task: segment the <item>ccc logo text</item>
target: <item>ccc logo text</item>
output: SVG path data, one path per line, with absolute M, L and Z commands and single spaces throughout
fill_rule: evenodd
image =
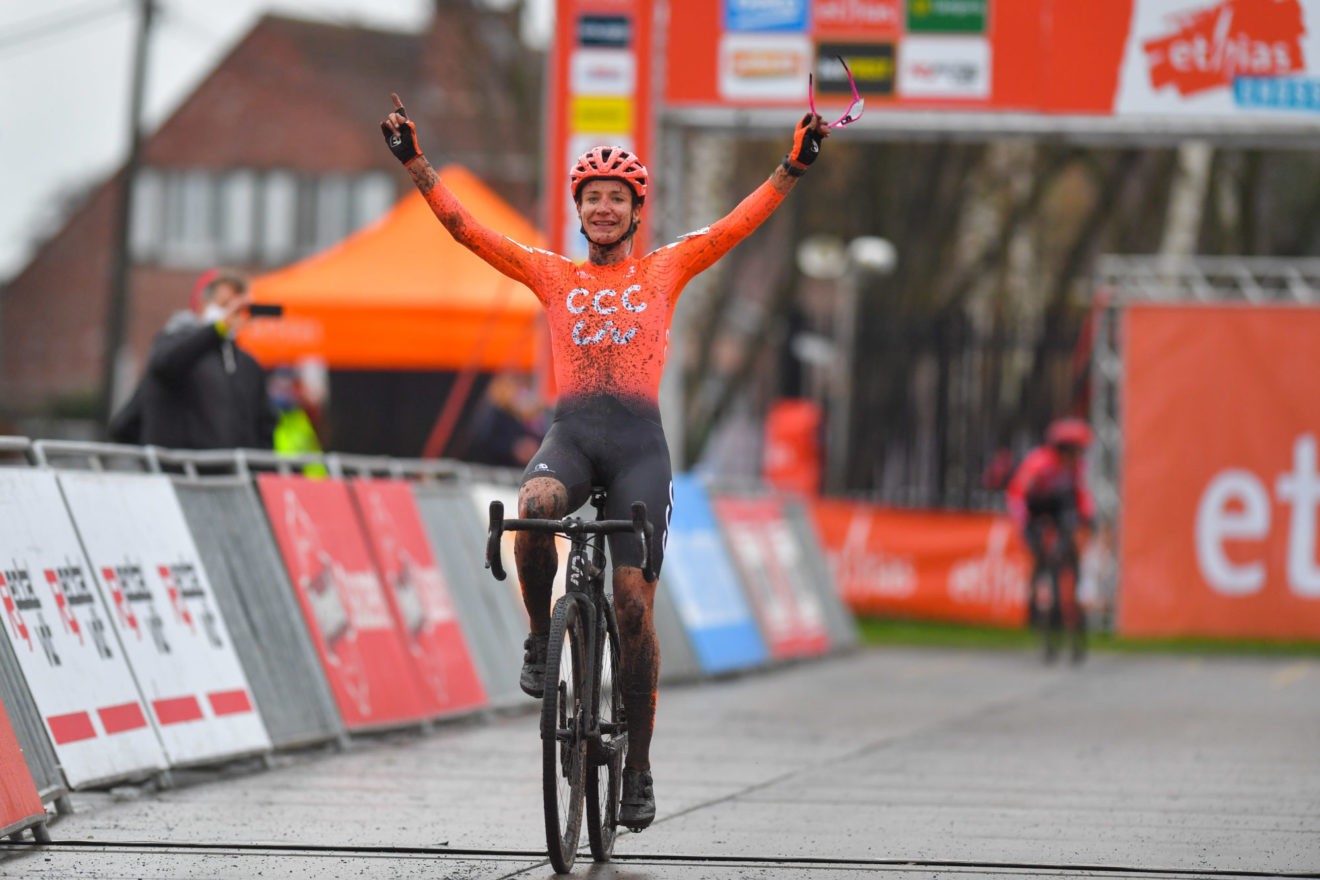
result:
M 646 310 L 648 304 L 644 302 L 634 302 L 634 298 L 641 292 L 641 285 L 631 285 L 621 293 L 611 289 L 602 289 L 594 293 L 584 288 L 576 288 L 570 291 L 566 299 L 566 307 L 571 314 L 583 314 L 589 310 L 598 315 L 607 316 L 619 313 L 621 308 L 626 313 L 640 313 Z M 624 345 L 631 341 L 637 331 L 636 325 L 621 333 L 613 318 L 604 322 L 593 334 L 586 333 L 587 321 L 581 320 L 575 323 L 572 334 L 573 342 L 578 345 L 600 344 L 608 339 L 615 344 Z

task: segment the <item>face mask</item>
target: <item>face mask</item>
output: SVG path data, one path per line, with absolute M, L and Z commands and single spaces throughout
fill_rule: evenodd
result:
M 214 323 L 222 319 L 225 313 L 225 309 L 217 303 L 208 303 L 205 307 L 202 313 L 202 320 L 206 323 Z

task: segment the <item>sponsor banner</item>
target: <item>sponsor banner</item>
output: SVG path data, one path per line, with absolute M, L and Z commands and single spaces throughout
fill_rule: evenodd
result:
M 1295 0 L 1135 0 L 1131 29 L 1125 46 L 1120 85 L 1113 110 L 1120 114 L 1275 114 L 1317 110 L 1309 84 L 1320 77 L 1320 6 Z
M 1155 636 L 1185 635 L 1316 639 L 1320 631 L 1320 566 L 1317 562 L 1317 510 L 1320 506 L 1320 399 L 1308 377 L 1314 373 L 1316 342 L 1320 337 L 1320 308 L 1241 306 L 1131 306 L 1124 319 L 1124 444 L 1118 626 L 1124 635 Z
M 349 730 L 396 725 L 425 719 L 432 708 L 421 692 L 400 627 L 396 623 L 387 596 L 374 567 L 346 485 L 341 481 L 263 473 L 257 476 L 258 487 L 294 589 L 343 720 Z
M 856 614 L 933 619 L 1020 627 L 1025 617 L 1025 602 L 1031 565 L 1029 555 L 1008 519 L 997 515 L 896 510 L 859 502 L 823 498 L 814 503 L 814 518 L 844 601 Z
M 729 34 L 721 40 L 719 64 L 719 91 L 723 97 L 733 99 L 805 99 L 807 79 L 813 59 L 811 43 L 805 36 Z
M 983 100 L 990 96 L 991 76 L 990 44 L 986 40 L 973 37 L 910 37 L 904 41 L 898 72 L 898 91 L 904 97 L 927 99 Z
M 812 30 L 817 36 L 846 35 L 851 38 L 880 36 L 891 37 L 902 29 L 904 8 L 902 0 L 815 0 L 812 6 Z
M 947 111 L 1127 118 L 1157 116 L 1191 132 L 1213 131 L 1231 122 L 1264 117 L 1303 130 L 1320 123 L 1320 5 L 1304 0 L 1121 0 L 1088 6 L 1085 15 L 1075 14 L 1075 0 L 816 0 L 808 9 L 806 29 L 750 27 L 748 15 L 733 20 L 708 0 L 670 0 L 662 93 L 667 109 L 780 107 L 799 113 L 804 105 L 805 76 L 792 83 L 793 39 L 807 40 L 822 94 L 840 94 L 841 82 L 830 80 L 830 60 L 838 43 L 850 47 L 847 54 L 864 97 L 875 98 L 867 112 L 937 109 Z
M 627 48 L 633 44 L 633 29 L 631 17 L 624 15 L 585 14 L 578 16 L 576 24 L 576 44 L 583 47 Z
M 623 136 L 628 135 L 633 129 L 633 101 L 627 97 L 595 96 L 576 96 L 571 99 L 570 119 L 573 132 L 597 132 L 606 135 L 607 141 L 611 143 Z
M 823 607 L 815 591 L 797 577 L 798 550 L 791 527 L 785 517 L 781 500 L 771 496 L 745 497 L 718 495 L 711 499 L 718 519 L 771 653 L 777 659 L 822 654 L 830 648 L 830 639 Z
M 663 583 L 673 596 L 680 616 L 702 669 L 710 675 L 762 665 L 768 658 L 767 651 L 735 569 L 719 530 L 710 500 L 701 482 L 691 475 L 677 474 L 673 479 L 674 503 L 663 569 Z
M 9 835 L 46 821 L 46 813 L 41 797 L 36 788 L 19 743 L 4 707 L 0 704 L 0 833 Z
M 988 19 L 987 10 L 988 0 L 906 0 L 906 27 L 910 33 L 953 33 L 980 34 L 986 32 Z
M 637 80 L 636 59 L 632 53 L 620 50 L 601 50 L 581 49 L 570 56 L 569 86 L 573 95 L 585 95 L 627 97 L 634 94 Z
M 438 566 L 408 484 L 402 481 L 354 479 L 349 484 L 392 609 L 425 693 L 429 695 L 431 708 L 443 712 L 455 712 L 483 706 L 487 700 L 456 613 L 447 578 Z
M 895 48 L 891 41 L 869 44 L 828 42 L 819 44 L 813 77 L 817 94 L 845 96 L 850 100 L 852 91 L 846 72 L 837 59 L 843 58 L 853 75 L 858 91 L 864 98 L 877 96 L 886 97 L 893 94 L 896 75 Z
M 805 32 L 808 20 L 808 0 L 723 0 L 723 20 L 725 30 L 732 32 L 763 31 L 784 31 Z
M 85 558 L 53 471 L 0 468 L 0 534 L 4 534 L 4 555 L 0 557 L 0 605 L 3 609 L 3 626 L 70 787 L 166 769 L 167 760 L 113 628 L 112 613 L 106 606 Z
M 168 476 L 143 474 L 63 472 L 56 476 L 107 607 L 107 613 L 146 703 L 147 717 L 156 727 L 170 764 L 186 764 L 269 750 L 271 744 L 187 523 Z M 101 718 L 106 727 L 138 724 L 138 706 L 125 703 Z

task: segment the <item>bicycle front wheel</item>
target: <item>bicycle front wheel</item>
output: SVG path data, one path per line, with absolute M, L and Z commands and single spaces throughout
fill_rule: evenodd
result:
M 558 601 L 552 616 L 546 660 L 546 675 L 541 718 L 541 734 L 543 749 L 543 793 L 548 856 L 557 873 L 568 873 L 574 863 L 580 839 L 583 810 L 587 744 L 584 725 L 588 710 L 591 687 L 584 623 L 578 602 L 566 597 Z
M 600 735 L 598 740 L 593 740 L 588 750 L 588 766 L 586 780 L 586 811 L 589 844 L 593 859 L 598 862 L 609 861 L 614 846 L 621 794 L 622 772 L 628 741 L 623 706 L 620 673 L 620 647 L 616 617 L 612 604 L 606 601 L 603 610 L 604 627 L 598 652 L 600 656 L 599 671 L 594 687 Z

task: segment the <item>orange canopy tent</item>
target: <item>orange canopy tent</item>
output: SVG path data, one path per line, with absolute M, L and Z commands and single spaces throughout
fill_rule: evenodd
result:
M 283 304 L 283 318 L 252 320 L 243 331 L 241 343 L 267 368 L 315 357 L 334 370 L 534 370 L 540 335 L 536 330 L 542 307 L 528 289 L 504 276 L 450 237 L 420 194 L 413 192 L 398 203 L 384 218 L 323 252 L 252 281 L 254 302 Z M 452 164 L 438 172 L 441 179 L 478 221 L 526 245 L 545 246 L 542 234 L 466 169 Z

